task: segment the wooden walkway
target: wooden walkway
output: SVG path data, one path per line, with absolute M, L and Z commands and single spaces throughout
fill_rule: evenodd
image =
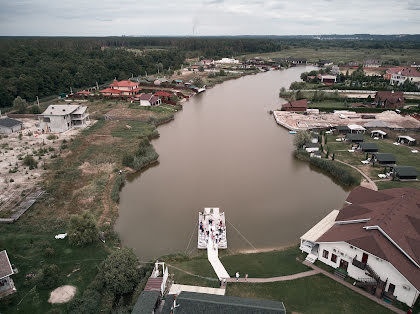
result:
M 0 223 L 12 223 L 19 219 L 19 217 L 25 213 L 36 201 L 41 195 L 43 195 L 44 191 L 37 189 L 33 191 L 28 195 L 17 205 L 17 209 L 14 212 L 10 217 L 11 218 L 0 218 Z
M 315 269 L 308 271 L 294 274 L 290 275 L 276 277 L 264 278 L 239 278 L 237 281 L 236 278 L 230 278 L 226 279 L 226 282 L 230 282 L 251 283 L 263 283 L 276 282 L 293 280 L 310 276 L 320 273 L 320 271 Z
M 349 283 L 337 277 L 333 274 L 326 271 L 304 260 L 303 264 L 310 267 L 328 277 L 343 285 L 357 293 L 358 293 L 383 306 L 396 313 L 402 314 L 406 313 L 405 312 L 395 307 L 381 299 L 380 299 L 369 293 L 365 291 L 360 288 L 356 287 Z
M 208 255 L 208 259 L 212 266 L 216 274 L 220 281 L 223 278 L 228 278 L 230 277 L 223 265 L 220 261 L 218 257 L 218 248 L 213 246 L 213 241 L 209 240 L 208 243 L 207 251 Z

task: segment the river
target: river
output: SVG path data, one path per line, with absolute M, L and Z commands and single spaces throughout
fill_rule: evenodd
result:
M 159 164 L 130 178 L 121 191 L 119 215 L 115 229 L 120 235 L 123 245 L 133 248 L 140 259 L 144 260 L 175 252 L 196 251 L 198 213 L 205 207 L 218 207 L 225 212 L 227 220 L 235 226 L 239 232 L 227 223 L 228 247 L 231 251 L 253 249 L 244 237 L 254 246 L 259 249 L 277 248 L 298 242 L 301 235 L 333 209 L 341 207 L 348 193 L 328 177 L 310 169 L 307 163 L 296 160 L 293 156 L 293 136 L 276 124 L 269 110 L 280 108 L 280 104 L 286 102 L 278 97 L 280 87 L 289 87 L 291 82 L 298 80 L 302 72 L 312 70 L 312 67 L 296 67 L 280 71 L 272 71 L 225 82 L 194 97 L 184 104 L 184 109 L 175 115 L 175 120 L 158 128 L 161 137 L 152 142 L 159 155 Z

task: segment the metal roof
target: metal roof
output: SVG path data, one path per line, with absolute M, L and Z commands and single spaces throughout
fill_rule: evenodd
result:
M 360 143 L 360 148 L 363 150 L 374 150 L 378 151 L 379 149 L 376 143 L 373 143 L 369 142 L 367 143 Z
M 419 173 L 416 168 L 415 168 L 411 166 L 395 166 L 394 169 L 398 176 L 416 176 L 416 178 L 419 174 Z
M 160 292 L 154 291 L 143 291 L 140 295 L 131 313 L 134 314 L 153 313 L 159 298 L 160 294 Z
M 395 156 L 393 154 L 389 153 L 375 153 L 377 154 L 373 154 L 379 162 L 395 162 L 396 160 Z
M 363 141 L 364 139 L 364 138 L 363 134 L 353 134 L 349 133 L 351 134 L 347 134 L 346 138 L 351 141 Z
M 61 116 L 71 114 L 82 106 L 78 105 L 51 105 L 40 115 L 46 115 Z
M 22 122 L 17 120 L 8 118 L 7 117 L 5 118 L 0 119 L 0 126 L 2 126 L 10 128 L 17 125 L 22 124 Z

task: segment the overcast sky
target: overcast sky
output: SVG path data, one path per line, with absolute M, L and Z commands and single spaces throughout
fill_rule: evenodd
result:
M 270 0 L 128 0 L 121 1 L 113 0 L 0 0 L 0 35 L 26 35 L 69 36 L 74 35 L 85 36 L 132 35 L 194 35 L 227 35 L 286 35 L 309 34 L 343 34 L 364 33 L 379 34 L 420 33 L 420 0 L 407 1 L 385 0 L 282 0 L 278 1 Z

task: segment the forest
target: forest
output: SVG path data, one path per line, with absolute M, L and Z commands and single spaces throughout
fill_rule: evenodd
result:
M 367 40 L 350 40 L 324 39 L 320 40 L 306 37 L 277 37 L 250 36 L 246 37 L 91 37 L 76 38 L 66 37 L 0 37 L 0 107 L 8 107 L 12 105 L 14 99 L 19 96 L 30 102 L 35 100 L 37 96 L 41 98 L 65 92 L 69 93 L 71 87 L 75 89 L 88 87 L 104 83 L 113 79 L 126 79 L 132 75 L 136 76 L 156 73 L 158 69 L 163 70 L 179 68 L 186 58 L 193 57 L 219 58 L 230 56 L 237 56 L 250 53 L 260 53 L 280 51 L 295 48 L 304 47 L 313 49 L 343 47 L 354 49 L 420 49 L 420 41 L 418 37 L 408 37 L 404 40 L 375 38 Z

